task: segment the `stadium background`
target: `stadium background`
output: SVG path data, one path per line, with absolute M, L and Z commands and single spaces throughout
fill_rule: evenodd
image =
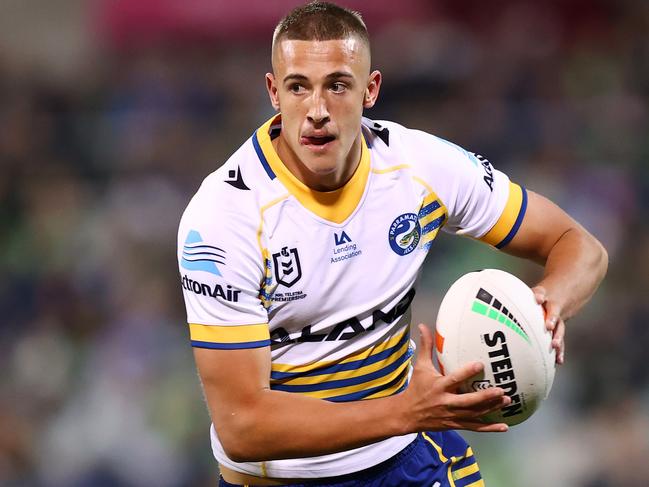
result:
M 297 2 L 201 0 L 2 0 L 0 10 L 0 486 L 212 486 L 217 471 L 208 445 L 208 422 L 189 348 L 175 255 L 176 226 L 181 212 L 203 177 L 215 168 L 271 114 L 262 78 L 269 65 L 270 30 L 281 15 Z M 483 154 L 515 180 L 554 199 L 598 237 L 608 249 L 611 263 L 608 279 L 586 310 L 568 325 L 567 364 L 560 369 L 551 398 L 534 418 L 505 435 L 470 435 L 489 486 L 638 487 L 649 485 L 649 326 L 649 98 L 649 4 L 643 1 L 437 2 L 418 0 L 347 1 L 342 3 L 364 12 L 373 40 L 374 65 L 384 72 L 382 100 L 367 116 L 393 119 L 434 133 Z M 534 282 L 539 269 L 464 240 L 443 236 L 428 262 L 414 311 L 416 319 L 432 323 L 443 291 L 462 273 L 482 267 L 501 267 Z

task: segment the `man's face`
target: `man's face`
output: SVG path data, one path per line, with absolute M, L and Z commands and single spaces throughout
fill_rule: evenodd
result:
M 376 71 L 370 75 L 370 56 L 367 44 L 354 37 L 339 40 L 317 41 L 281 40 L 275 46 L 273 56 L 273 74 L 267 74 L 267 87 L 274 107 L 282 112 L 282 137 L 296 163 L 301 163 L 310 178 L 329 180 L 345 173 L 345 169 L 352 165 L 354 170 L 360 154 L 360 128 L 363 108 L 373 106 L 380 86 L 380 74 Z M 291 161 L 284 160 L 286 164 L 290 167 Z

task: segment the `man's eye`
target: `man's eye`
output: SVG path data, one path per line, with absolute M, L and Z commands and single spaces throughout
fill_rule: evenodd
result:
M 296 83 L 289 85 L 289 91 L 291 91 L 293 93 L 300 93 L 304 90 L 303 86 L 297 83 Z
M 336 93 L 341 93 L 346 90 L 346 86 L 345 84 L 340 82 L 337 82 L 332 84 L 332 91 Z

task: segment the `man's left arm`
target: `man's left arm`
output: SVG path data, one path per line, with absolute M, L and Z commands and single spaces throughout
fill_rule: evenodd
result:
M 605 274 L 608 266 L 608 255 L 601 243 L 557 205 L 541 195 L 528 191 L 527 209 L 520 228 L 514 237 L 502 250 L 512 255 L 529 259 L 537 262 L 545 267 L 543 278 L 533 289 L 538 302 L 544 306 L 546 313 L 546 327 L 554 332 L 552 344 L 557 352 L 557 363 L 562 364 L 564 360 L 564 344 L 565 322 L 579 312 L 594 294 Z

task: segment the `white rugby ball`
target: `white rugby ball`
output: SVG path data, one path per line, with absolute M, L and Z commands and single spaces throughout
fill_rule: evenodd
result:
M 483 417 L 487 422 L 503 422 L 509 425 L 519 424 L 531 416 L 549 394 L 555 374 L 555 352 L 551 345 L 552 334 L 545 328 L 543 307 L 537 303 L 532 291 L 522 280 L 502 270 L 487 269 L 466 274 L 457 280 L 446 293 L 439 310 L 436 325 L 436 346 L 438 359 L 442 373 L 448 374 L 468 362 L 481 361 L 484 365 L 484 371 L 467 381 L 459 388 L 461 392 L 475 391 L 495 386 L 503 388 L 512 401 L 510 405 Z

